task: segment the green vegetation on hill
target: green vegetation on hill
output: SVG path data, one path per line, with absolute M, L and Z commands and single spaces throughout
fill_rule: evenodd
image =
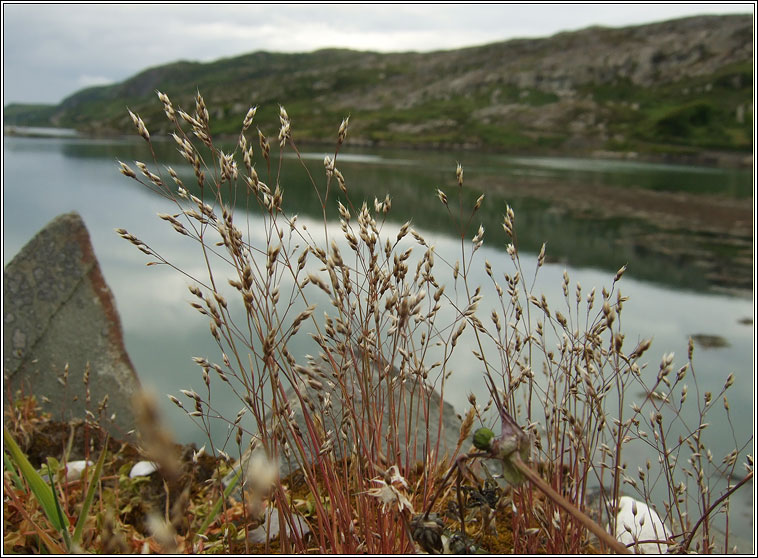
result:
M 65 126 L 100 135 L 130 133 L 133 125 L 123 109 L 127 105 L 142 116 L 151 131 L 162 132 L 166 122 L 154 98 L 156 89 L 165 92 L 178 105 L 190 111 L 197 90 L 216 108 L 210 119 L 214 134 L 235 133 L 249 105 L 258 105 L 261 111 L 276 111 L 279 104 L 285 105 L 300 140 L 328 140 L 344 115 L 352 114 L 352 141 L 357 143 L 520 151 L 586 153 L 598 150 L 621 152 L 691 154 L 709 150 L 749 153 L 752 149 L 753 123 L 753 40 L 751 16 L 696 17 L 622 29 L 592 28 L 541 39 L 516 40 L 463 49 L 425 53 L 381 53 L 331 49 L 295 54 L 258 52 L 208 63 L 182 61 L 146 70 L 119 84 L 85 89 L 64 100 L 59 106 L 6 106 L 5 124 Z
M 4 107 L 4 124 L 12 126 L 36 126 L 43 127 L 53 125 L 52 118 L 58 108 L 54 105 L 38 104 L 12 104 Z
M 628 138 L 627 142 L 617 147 L 633 147 L 635 143 L 647 142 L 652 149 L 659 144 L 684 147 L 743 150 L 748 151 L 752 149 L 752 95 L 753 70 L 751 62 L 738 62 L 722 67 L 712 74 L 683 79 L 654 88 L 639 87 L 627 81 L 604 85 L 588 91 L 599 102 L 603 103 L 613 111 L 614 131 Z

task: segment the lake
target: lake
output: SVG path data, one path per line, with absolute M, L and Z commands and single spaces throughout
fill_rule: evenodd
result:
M 435 193 L 439 187 L 454 199 L 456 162 L 462 163 L 465 174 L 464 203 L 470 207 L 481 191 L 487 194 L 485 203 L 465 235 L 470 239 L 481 222 L 487 233 L 472 282 L 487 282 L 481 264 L 486 257 L 497 273 L 510 272 L 501 224 L 506 202 L 514 208 L 522 261 L 532 263 L 543 242 L 547 242 L 547 258 L 535 285 L 554 306 L 562 301 L 561 283 L 564 270 L 588 292 L 593 287 L 609 287 L 617 269 L 626 264 L 629 268 L 619 286 L 627 301 L 623 314 L 626 348 L 647 337 L 655 339 L 646 356 L 650 369 L 656 370 L 662 354 L 675 353 L 675 370 L 686 362 L 688 337 L 695 336 L 695 364 L 700 392 L 719 392 L 730 372 L 736 377 L 729 399 L 734 418 L 734 433 L 716 408 L 707 437 L 716 462 L 734 447 L 734 439 L 745 443 L 754 433 L 754 348 L 753 175 L 750 169 L 718 169 L 604 160 L 511 156 L 490 154 L 348 149 L 337 159 L 354 197 L 383 198 L 388 192 L 393 200 L 390 230 L 410 219 L 441 257 L 453 262 L 460 255 L 460 240 Z M 163 395 L 202 386 L 202 380 L 191 356 L 219 357 L 205 321 L 188 305 L 187 279 L 167 268 L 145 266 L 147 258 L 113 232 L 115 228 L 125 228 L 184 269 L 203 274 L 194 243 L 174 233 L 155 213 L 171 211 L 164 200 L 119 173 L 116 161 L 149 160 L 144 144 L 133 140 L 5 137 L 3 160 L 3 260 L 6 265 L 23 245 L 54 216 L 74 210 L 82 215 L 121 316 L 127 349 L 144 385 Z M 301 222 L 319 222 L 319 208 L 298 162 L 285 158 L 281 180 L 289 213 L 299 213 Z M 444 395 L 460 413 L 466 412 L 469 392 L 486 401 L 486 390 L 480 378 L 460 351 Z M 204 434 L 162 396 L 164 415 L 178 441 L 205 444 Z M 733 518 L 735 529 L 752 529 L 752 489 L 744 489 L 734 497 Z M 323 159 L 328 149 L 302 148 L 304 160 L 317 180 L 323 180 Z M 174 143 L 157 145 L 159 161 L 179 165 Z M 219 403 L 233 414 L 241 406 L 232 399 Z M 495 300 L 484 299 L 484 309 Z

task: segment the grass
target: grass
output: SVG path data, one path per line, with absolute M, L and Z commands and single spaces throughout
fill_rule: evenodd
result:
M 710 75 L 686 78 L 654 88 L 648 88 L 623 80 L 587 87 L 583 90 L 612 113 L 610 131 L 625 136 L 623 149 L 654 153 L 658 152 L 681 153 L 694 152 L 704 148 L 743 151 L 752 147 L 753 119 L 749 111 L 751 89 L 744 86 L 753 82 L 753 66 L 748 63 L 735 63 L 721 67 Z M 737 110 L 743 106 L 743 122 L 737 121 Z M 614 144 L 612 139 L 608 147 L 622 147 Z
M 208 434 L 207 452 L 217 458 L 208 483 L 199 488 L 191 466 L 171 444 L 149 399 L 140 401 L 142 455 L 159 464 L 165 489 L 164 507 L 138 535 L 127 519 L 136 501 L 134 481 L 121 477 L 105 491 L 93 520 L 100 526 L 82 538 L 86 550 L 146 548 L 171 552 L 406 553 L 422 550 L 576 553 L 627 549 L 606 531 L 616 532 L 613 502 L 628 493 L 655 508 L 672 533 L 664 542 L 673 550 L 728 551 L 729 536 L 716 547 L 714 512 L 728 518 L 730 496 L 752 477 L 752 457 L 744 455 L 750 441 L 735 441 L 734 450 L 722 459 L 707 452 L 707 417 L 732 421 L 726 396 L 733 376 L 718 394 L 698 393 L 692 345 L 685 365 L 675 366 L 673 355 L 664 355 L 652 371 L 644 358 L 651 341 L 626 342 L 621 325 L 626 298 L 620 293 L 623 266 L 602 290 L 586 289 L 563 274 L 563 301 L 549 301 L 532 287 L 547 255 L 544 244 L 535 261 L 525 262 L 520 255 L 516 212 L 506 205 L 502 222 L 505 261 L 492 264 L 479 256 L 486 235 L 478 220 L 485 196 L 469 196 L 460 164 L 455 170 L 453 188 L 435 193 L 460 240 L 460 258 L 444 261 L 410 223 L 391 223 L 392 199 L 356 200 L 338 165 L 350 120 L 340 123 L 334 153 L 325 158 L 320 177 L 302 162 L 323 218 L 307 223 L 287 211 L 287 185 L 279 170 L 283 152 L 299 154 L 289 113 L 280 106 L 277 140 L 253 129 L 256 107 L 245 114 L 235 149 L 225 153 L 213 142 L 210 111 L 198 92 L 191 115 L 158 94 L 186 169 L 162 168 L 158 162 L 119 163 L 121 173 L 166 198 L 167 212 L 157 216 L 196 246 L 205 274 L 192 277 L 155 248 L 124 229 L 116 232 L 148 257 L 148 266 L 169 267 L 187 277 L 190 304 L 207 323 L 219 352 L 194 358 L 205 387 L 201 393 L 186 389 L 168 397 Z M 474 398 L 452 433 L 440 405 L 461 352 L 489 389 L 489 401 Z M 24 511 L 56 546 L 55 533 L 33 518 L 34 503 L 20 478 L 14 487 L 6 475 L 6 486 L 18 499 L 4 505 L 24 520 Z M 213 397 L 219 389 L 234 390 L 240 410 L 216 408 Z M 632 472 L 626 462 L 644 447 L 661 457 Z M 238 463 L 241 503 L 229 499 L 233 491 L 222 481 Z M 154 153 L 151 135 L 141 116 L 129 112 L 133 124 Z M 226 440 L 211 437 L 211 426 L 219 421 L 229 426 Z M 485 268 L 488 284 L 471 284 L 473 266 Z M 659 394 L 638 402 L 633 394 L 641 389 Z M 709 484 L 718 474 L 730 480 L 727 487 Z M 481 427 L 501 433 L 482 442 Z M 741 459 L 746 459 L 747 475 L 736 481 Z M 694 406 L 695 423 L 684 418 L 688 406 Z M 273 516 L 281 527 L 272 534 Z

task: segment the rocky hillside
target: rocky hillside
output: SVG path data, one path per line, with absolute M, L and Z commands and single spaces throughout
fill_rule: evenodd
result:
M 154 91 L 165 91 L 177 105 L 193 108 L 192 96 L 199 88 L 211 110 L 212 129 L 220 133 L 236 133 L 249 105 L 260 105 L 261 122 L 274 127 L 276 106 L 283 103 L 292 118 L 296 139 L 331 140 L 343 116 L 351 114 L 351 143 L 429 146 L 536 152 L 596 152 L 694 154 L 712 150 L 747 153 L 752 150 L 753 120 L 753 21 L 750 15 L 696 17 L 626 28 L 590 28 L 542 39 L 513 40 L 464 49 L 426 53 L 376 53 L 332 49 L 300 54 L 255 53 L 208 63 L 181 62 L 149 69 L 121 83 L 83 90 L 68 98 L 44 115 L 54 125 L 74 127 L 95 134 L 131 132 L 132 126 L 123 106 L 127 105 L 140 114 L 153 132 L 162 129 L 165 119 Z M 6 124 L 24 124 L 38 111 L 6 106 Z

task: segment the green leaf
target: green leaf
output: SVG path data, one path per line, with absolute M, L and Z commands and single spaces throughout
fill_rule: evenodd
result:
M 6 428 L 4 428 L 4 437 L 6 446 L 16 466 L 20 471 L 38 501 L 44 512 L 55 529 L 59 531 L 66 529 L 68 525 L 64 515 L 62 522 L 57 510 L 56 505 L 56 500 L 50 487 L 45 482 L 39 474 L 29 462 Z
M 23 490 L 24 486 L 14 466 L 11 458 L 6 451 L 4 454 L 4 464 L 5 470 L 9 472 L 15 487 L 19 490 Z
M 66 517 L 62 511 L 55 487 L 54 473 L 53 472 L 54 466 L 52 462 L 57 460 L 49 457 L 48 462 L 49 479 L 50 485 L 55 507 L 55 511 L 60 524 L 65 526 L 58 531 L 63 535 L 64 541 L 69 552 L 73 551 L 70 537 L 68 531 L 68 522 Z
M 109 437 L 106 436 L 105 442 L 91 479 L 90 480 L 86 497 L 81 509 L 74 532 L 72 540 L 72 545 L 77 545 L 80 543 L 84 526 L 91 507 L 98 484 L 101 476 L 108 445 Z
M 53 457 L 47 457 L 47 467 L 50 473 L 54 474 L 61 470 L 61 465 L 59 461 Z
M 225 489 L 222 496 L 215 503 L 212 509 L 201 525 L 195 536 L 204 534 L 207 529 L 220 512 L 223 503 L 229 496 L 236 486 L 241 477 L 241 467 L 231 480 L 229 484 Z

